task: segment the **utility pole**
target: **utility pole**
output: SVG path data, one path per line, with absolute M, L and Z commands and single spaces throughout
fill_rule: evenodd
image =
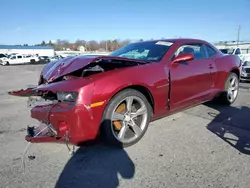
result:
M 237 40 L 237 48 L 239 44 L 240 34 L 241 26 L 239 25 L 238 29 Z

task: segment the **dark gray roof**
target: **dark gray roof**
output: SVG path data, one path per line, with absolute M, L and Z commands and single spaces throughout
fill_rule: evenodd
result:
M 0 45 L 0 49 L 54 49 L 50 46 L 25 46 L 11 45 Z

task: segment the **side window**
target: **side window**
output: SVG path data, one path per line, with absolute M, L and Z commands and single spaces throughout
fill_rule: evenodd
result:
M 203 44 L 187 44 L 183 45 L 175 52 L 174 57 L 176 57 L 180 54 L 190 54 L 194 55 L 194 56 L 196 60 L 200 59 L 204 59 L 207 58 L 207 57 L 204 46 Z
M 216 53 L 216 51 L 211 47 L 207 45 L 205 45 L 207 50 L 208 56 L 211 57 L 215 55 Z
M 247 54 L 248 53 L 248 49 L 241 49 L 242 54 Z
M 240 49 L 238 47 L 235 52 L 235 55 L 237 55 L 241 54 Z
M 6 57 L 4 54 L 0 54 L 0 58 Z
M 17 56 L 18 59 L 22 58 L 22 56 Z

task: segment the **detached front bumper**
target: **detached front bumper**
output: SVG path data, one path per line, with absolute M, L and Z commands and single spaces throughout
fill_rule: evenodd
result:
M 97 136 L 99 131 L 99 127 L 101 120 L 101 110 L 99 106 L 94 109 L 82 104 L 62 103 L 57 103 L 40 106 L 36 106 L 31 109 L 31 117 L 40 121 L 44 127 L 51 126 L 43 132 L 37 136 L 31 132 L 29 132 L 25 139 L 30 142 L 38 143 L 43 142 L 58 142 L 65 143 L 65 139 L 69 139 L 69 143 L 74 145 L 78 145 L 85 141 L 95 139 Z M 42 129 L 41 125 L 34 128 L 36 132 Z
M 54 131 L 52 126 L 44 123 L 40 123 L 39 125 L 35 126 L 28 126 L 27 129 L 27 134 L 25 138 L 28 142 L 55 142 L 59 140 L 62 141 L 65 139 L 59 139 L 61 138 L 57 137 L 57 132 L 55 130 Z

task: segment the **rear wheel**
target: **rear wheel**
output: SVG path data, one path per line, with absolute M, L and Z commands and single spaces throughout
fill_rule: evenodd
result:
M 35 64 L 37 62 L 33 59 L 31 59 L 30 62 L 30 64 Z
M 237 98 L 239 91 L 239 80 L 238 75 L 232 72 L 231 72 L 228 77 L 225 83 L 225 88 L 223 92 L 220 97 L 220 101 L 224 104 L 226 105 L 230 105 L 234 103 Z
M 131 89 L 127 89 L 122 91 L 113 97 L 108 105 L 105 110 L 103 117 L 101 128 L 102 132 L 101 131 L 101 136 L 105 142 L 111 145 L 119 147 L 127 147 L 132 145 L 138 142 L 144 135 L 147 129 L 151 119 L 152 109 L 146 98 L 143 94 L 136 90 Z

